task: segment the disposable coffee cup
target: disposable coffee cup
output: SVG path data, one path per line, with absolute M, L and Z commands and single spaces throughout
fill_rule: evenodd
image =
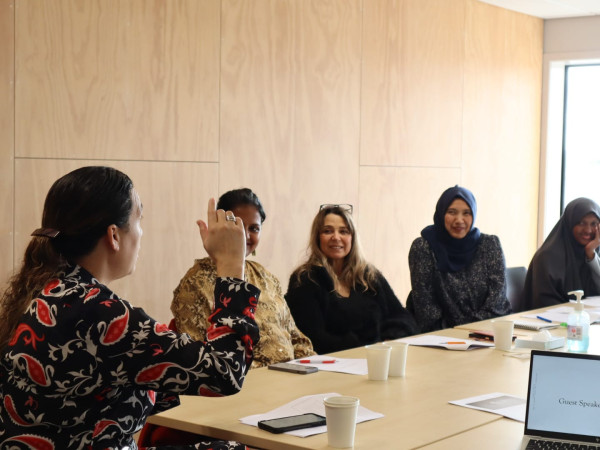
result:
M 357 413 L 359 404 L 359 399 L 355 397 L 345 396 L 332 396 L 324 399 L 324 403 L 326 415 L 326 419 L 328 442 L 329 446 L 336 448 L 349 448 L 354 446 Z
M 389 368 L 388 375 L 392 377 L 404 377 L 406 368 L 407 351 L 409 346 L 409 344 L 405 342 L 399 342 L 395 341 L 393 342 L 386 342 L 391 348 Z
M 502 319 L 494 319 L 492 321 L 494 336 L 494 345 L 497 350 L 506 351 L 510 351 L 512 346 L 512 341 L 514 326 L 514 321 L 510 320 Z
M 388 376 L 391 351 L 391 346 L 383 344 L 366 345 L 368 372 L 368 379 L 379 381 L 387 380 Z

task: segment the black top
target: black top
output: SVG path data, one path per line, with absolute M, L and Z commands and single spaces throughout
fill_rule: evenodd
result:
M 417 327 L 413 318 L 402 305 L 381 273 L 377 275 L 376 292 L 352 289 L 349 297 L 341 297 L 334 289 L 334 283 L 324 267 L 316 266 L 311 269 L 310 277 L 305 273 L 299 283 L 295 272 L 291 277 L 285 298 L 298 328 L 311 339 L 316 352 L 323 354 L 417 334 Z

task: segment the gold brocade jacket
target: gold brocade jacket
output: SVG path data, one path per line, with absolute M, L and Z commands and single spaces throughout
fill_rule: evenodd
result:
M 297 328 L 283 295 L 278 279 L 257 262 L 247 260 L 245 264 L 245 281 L 259 288 L 261 292 L 259 303 L 254 317 L 259 327 L 260 338 L 254 349 L 254 358 L 251 368 L 256 368 L 279 362 L 283 362 L 315 354 L 310 340 Z M 204 258 L 195 261 L 175 290 L 171 308 L 179 332 L 187 333 L 195 340 L 205 340 L 209 323 L 208 318 L 214 308 L 214 287 L 216 279 L 216 269 L 210 258 Z

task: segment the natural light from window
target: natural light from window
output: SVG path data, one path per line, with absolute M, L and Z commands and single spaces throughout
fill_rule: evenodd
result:
M 600 65 L 566 66 L 566 83 L 564 137 L 564 155 L 562 209 L 570 201 L 578 197 L 586 197 L 600 203 Z

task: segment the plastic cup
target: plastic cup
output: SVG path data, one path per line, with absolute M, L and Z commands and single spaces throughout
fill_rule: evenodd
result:
M 387 380 L 388 376 L 391 351 L 391 346 L 383 344 L 375 344 L 365 346 L 367 353 L 368 379 L 371 380 L 382 381 Z
M 355 434 L 357 413 L 359 404 L 359 399 L 355 397 L 345 396 L 333 396 L 324 399 L 324 403 L 326 415 L 327 433 L 329 446 L 337 448 L 346 448 L 353 447 Z
M 389 368 L 388 375 L 392 377 L 404 377 L 405 375 L 407 352 L 409 344 L 405 342 L 386 342 L 386 345 L 390 345 L 391 349 Z
M 494 345 L 497 350 L 506 351 L 510 351 L 512 346 L 512 339 L 514 327 L 514 321 L 510 320 L 502 319 L 494 319 L 492 321 L 494 336 Z

